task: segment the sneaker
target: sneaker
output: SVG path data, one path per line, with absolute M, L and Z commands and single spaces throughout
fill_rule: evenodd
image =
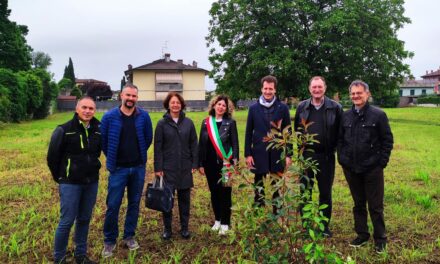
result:
M 182 238 L 187 239 L 189 239 L 191 235 L 189 231 L 187 230 L 189 229 L 182 229 L 180 233 Z
M 386 250 L 386 242 L 376 242 L 375 245 L 375 249 L 376 253 L 380 254 L 385 252 Z
M 60 260 L 56 260 L 55 259 L 54 264 L 67 264 L 67 260 L 65 256 L 64 258 L 63 258 Z
M 219 221 L 215 221 L 214 225 L 212 226 L 211 230 L 215 231 L 219 231 L 221 224 L 221 222 Z
M 140 247 L 137 241 L 132 237 L 130 238 L 124 239 L 124 243 L 126 247 L 130 250 L 135 250 L 139 248 Z
M 330 238 L 334 235 L 333 234 L 330 230 L 329 228 L 325 228 L 323 232 L 323 236 L 326 238 Z
M 172 231 L 169 229 L 165 229 L 162 235 L 162 239 L 166 240 L 170 240 L 172 236 Z
M 222 225 L 220 226 L 219 235 L 226 235 L 226 234 L 229 230 L 229 226 L 227 225 Z
M 104 243 L 104 247 L 102 252 L 102 256 L 105 258 L 110 257 L 113 255 L 113 252 L 116 247 L 116 245 L 114 244 L 108 244 Z
M 364 238 L 359 236 L 357 237 L 352 241 L 351 241 L 349 245 L 356 248 L 360 247 L 364 245 L 368 242 L 369 238 Z
M 75 263 L 78 264 L 94 264 L 98 263 L 91 260 L 85 255 L 81 256 L 79 256 L 75 257 Z

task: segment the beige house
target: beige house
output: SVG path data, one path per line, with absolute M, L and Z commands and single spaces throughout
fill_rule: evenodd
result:
M 170 59 L 170 55 L 168 52 L 163 58 L 141 66 L 133 68 L 130 64 L 125 72 L 127 79 L 137 86 L 139 90 L 139 101 L 162 101 L 170 91 L 180 92 L 185 100 L 205 100 L 205 77 L 209 71 L 197 67 L 197 63 L 193 61 L 192 65 L 184 64 L 182 60 L 175 61 Z

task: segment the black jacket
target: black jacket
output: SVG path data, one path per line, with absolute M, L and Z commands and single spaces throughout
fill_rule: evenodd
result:
M 238 160 L 239 156 L 239 149 L 237 128 L 235 120 L 231 119 L 223 119 L 220 127 L 219 128 L 219 135 L 225 151 L 228 152 L 232 147 L 232 159 Z M 207 144 L 212 144 L 210 139 L 208 135 L 206 120 L 206 118 L 202 123 L 200 132 L 199 137 L 199 166 L 204 168 L 204 163 L 206 160 L 206 154 Z M 217 157 L 220 162 L 222 162 L 219 157 Z
M 101 137 L 99 128 L 100 122 L 95 118 L 91 119 L 89 128 L 86 130 L 78 118 L 76 113 L 71 120 L 57 127 L 53 133 L 49 145 L 47 157 L 47 162 L 53 178 L 58 183 L 84 184 L 97 182 L 99 177 L 99 171 L 101 164 L 99 159 L 101 151 Z
M 185 115 L 182 111 L 177 124 L 167 112 L 157 124 L 154 135 L 154 172 L 164 171 L 165 181 L 178 189 L 185 189 L 193 187 L 193 179 L 191 169 L 198 169 L 198 163 L 197 136 L 193 122 L 189 119 L 185 117 Z
M 367 103 L 358 113 L 353 108 L 344 112 L 341 121 L 338 144 L 338 160 L 342 167 L 356 173 L 363 173 L 380 165 L 383 169 L 387 166 L 393 146 L 393 137 L 386 114 L 382 110 Z
M 323 144 L 327 155 L 335 152 L 337 144 L 339 128 L 341 118 L 343 113 L 342 106 L 338 103 L 333 100 L 329 99 L 328 97 L 324 97 L 324 105 L 323 105 L 325 112 L 324 122 L 324 127 L 326 132 L 324 136 L 323 134 L 324 141 L 319 144 Z M 311 99 L 308 99 L 301 102 L 298 106 L 296 111 L 294 123 L 295 131 L 301 131 L 298 129 L 302 126 L 301 123 L 301 119 L 307 120 L 309 116 L 310 112 L 310 107 L 314 107 L 311 103 Z

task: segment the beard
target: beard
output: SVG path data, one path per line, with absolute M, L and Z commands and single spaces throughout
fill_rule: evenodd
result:
M 133 108 L 136 104 L 134 101 L 130 100 L 126 100 L 124 103 L 124 106 L 130 109 Z M 132 104 L 131 105 L 127 103 L 131 102 Z

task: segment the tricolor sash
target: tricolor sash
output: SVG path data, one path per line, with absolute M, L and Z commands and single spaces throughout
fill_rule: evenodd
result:
M 221 181 L 222 179 L 223 184 L 227 184 L 229 179 L 229 177 L 231 174 L 231 165 L 230 161 L 232 158 L 232 146 L 229 150 L 227 154 L 226 151 L 225 151 L 221 140 L 216 122 L 214 116 L 210 116 L 206 118 L 207 129 L 208 135 L 213 146 L 217 154 L 217 156 L 223 160 L 222 177 Z

